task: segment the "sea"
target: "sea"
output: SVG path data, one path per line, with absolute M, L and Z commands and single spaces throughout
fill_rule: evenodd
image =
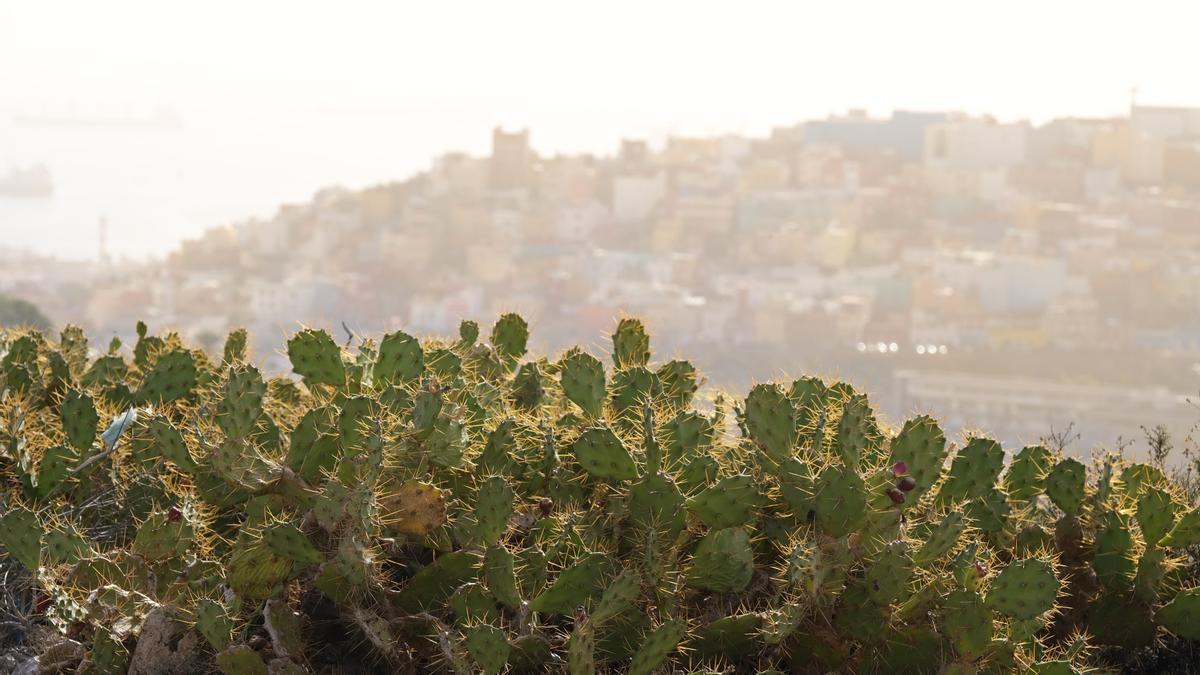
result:
M 112 119 L 50 117 L 31 120 L 7 114 L 0 121 L 0 182 L 13 170 L 43 164 L 53 176 L 54 192 L 49 198 L 23 198 L 0 195 L 0 249 L 19 249 L 66 259 L 96 259 L 103 245 L 114 259 L 140 260 L 160 257 L 211 227 L 258 218 L 269 218 L 282 204 L 304 202 L 320 189 L 336 185 L 356 189 L 402 179 L 429 167 L 433 158 L 449 151 L 487 154 L 494 122 L 483 115 L 334 110 L 314 110 L 279 116 L 180 116 L 165 123 L 150 116 Z M 100 233 L 102 221 L 106 235 L 102 245 Z

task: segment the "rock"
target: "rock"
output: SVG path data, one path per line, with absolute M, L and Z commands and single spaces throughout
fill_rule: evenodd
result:
M 205 659 L 201 658 L 201 639 L 197 633 L 178 619 L 174 610 L 164 605 L 153 609 L 144 619 L 138 641 L 130 662 L 129 675 L 191 675 L 205 672 Z
M 79 641 L 64 639 L 49 646 L 39 658 L 37 671 L 38 675 L 56 675 L 60 673 L 73 673 L 86 654 L 86 649 Z
M 11 675 L 38 675 L 40 665 L 38 657 L 34 656 L 21 661 L 16 661 L 15 665 L 11 671 Z

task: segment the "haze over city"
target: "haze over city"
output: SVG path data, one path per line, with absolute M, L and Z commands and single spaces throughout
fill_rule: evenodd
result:
M 1086 445 L 1139 436 L 1142 419 L 1189 431 L 1199 323 L 1192 281 L 1199 95 L 1192 83 L 1194 9 L 1179 3 L 1007 3 L 982 12 L 977 3 L 752 3 L 736 10 L 716 3 L 612 3 L 601 11 L 574 3 L 303 4 L 218 2 L 197 13 L 154 2 L 78 3 L 0 3 L 0 179 L 10 187 L 0 201 L 1 291 L 35 302 L 53 322 L 80 321 L 96 331 L 128 335 L 139 317 L 207 341 L 241 323 L 263 335 L 256 347 L 271 361 L 281 336 L 300 321 L 370 330 L 453 331 L 460 314 L 480 319 L 515 306 L 533 312 L 544 350 L 595 339 L 621 310 L 645 314 L 665 346 L 690 351 L 716 384 L 740 389 L 785 367 L 858 377 L 890 415 L 954 405 L 951 425 L 984 424 L 1013 444 L 1072 422 L 1088 423 Z M 1012 402 L 1035 395 L 1059 401 L 1038 417 Z M 362 286 L 365 277 L 387 282 L 386 293 Z

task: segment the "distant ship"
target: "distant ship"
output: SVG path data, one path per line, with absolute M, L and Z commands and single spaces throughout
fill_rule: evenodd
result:
M 175 129 L 182 126 L 182 121 L 177 114 L 169 110 L 161 110 L 153 114 L 137 116 L 60 115 L 54 114 L 15 114 L 12 119 L 15 124 L 23 126 L 63 127 Z
M 48 169 L 43 165 L 35 165 L 23 169 L 17 168 L 11 169 L 7 176 L 0 176 L 0 196 L 23 198 L 47 198 L 53 195 L 54 189 L 53 179 Z

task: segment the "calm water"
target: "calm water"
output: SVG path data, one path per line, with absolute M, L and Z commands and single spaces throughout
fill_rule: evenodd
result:
M 288 119 L 183 119 L 180 128 L 122 128 L 17 125 L 8 115 L 0 120 L 0 178 L 12 168 L 41 163 L 48 167 L 55 181 L 55 195 L 48 199 L 21 199 L 0 196 L 0 247 L 19 247 L 68 258 L 96 257 L 100 218 L 107 219 L 109 252 L 134 258 L 162 255 L 184 238 L 216 225 L 272 215 L 281 203 L 305 201 L 321 187 L 336 185 L 358 188 L 405 177 L 429 166 L 431 158 L 453 148 L 480 154 L 489 148 L 491 125 L 486 121 L 425 116 L 421 121 L 401 115 L 312 113 Z

